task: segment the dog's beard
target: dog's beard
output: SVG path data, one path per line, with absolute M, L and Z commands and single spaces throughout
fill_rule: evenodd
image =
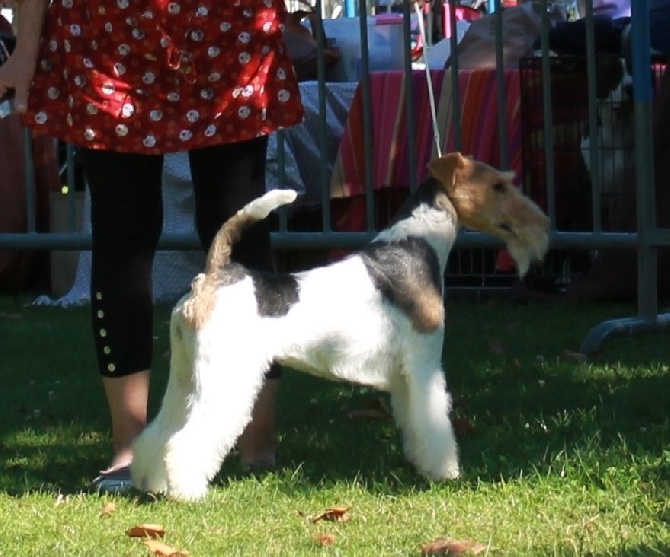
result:
M 513 238 L 506 241 L 507 249 L 517 265 L 518 272 L 520 277 L 524 277 L 528 271 L 532 262 L 542 260 L 548 248 L 548 236 L 545 233 L 533 235 L 518 235 Z

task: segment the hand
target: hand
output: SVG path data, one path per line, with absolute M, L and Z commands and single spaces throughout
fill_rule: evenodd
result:
M 0 67 L 0 99 L 14 91 L 14 107 L 17 112 L 22 113 L 26 111 L 29 90 L 33 79 L 36 60 L 31 56 L 22 56 L 19 51 L 15 51 L 5 64 Z

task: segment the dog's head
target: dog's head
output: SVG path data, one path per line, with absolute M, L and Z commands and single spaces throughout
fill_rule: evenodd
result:
M 431 173 L 442 185 L 458 216 L 460 224 L 474 230 L 491 234 L 503 240 L 516 263 L 521 277 L 525 274 L 533 260 L 541 260 L 547 251 L 548 239 L 549 219 L 536 204 L 522 193 L 513 183 L 514 173 L 497 170 L 483 163 L 456 153 L 450 153 L 430 162 L 428 166 Z

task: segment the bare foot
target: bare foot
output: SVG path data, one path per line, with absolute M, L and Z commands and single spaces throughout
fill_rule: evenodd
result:
M 140 372 L 117 378 L 103 377 L 103 382 L 111 417 L 114 454 L 109 466 L 105 472 L 109 473 L 129 465 L 132 460 L 132 444 L 147 424 L 147 406 L 149 382 L 149 370 L 144 370 Z

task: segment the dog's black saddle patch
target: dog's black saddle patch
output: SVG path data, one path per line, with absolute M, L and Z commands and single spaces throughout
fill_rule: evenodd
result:
M 439 261 L 437 255 L 427 241 L 423 238 L 411 236 L 405 239 L 388 242 L 376 241 L 368 245 L 361 253 L 362 259 L 377 289 L 392 303 L 397 306 L 411 318 L 416 314 L 416 304 L 420 303 L 418 294 L 421 290 L 430 289 L 437 297 L 441 297 L 443 289 Z
M 297 279 L 292 275 L 284 273 L 280 274 L 257 272 L 252 272 L 251 275 L 253 281 L 258 313 L 264 317 L 280 317 L 286 315 L 292 306 L 299 301 L 299 285 Z

